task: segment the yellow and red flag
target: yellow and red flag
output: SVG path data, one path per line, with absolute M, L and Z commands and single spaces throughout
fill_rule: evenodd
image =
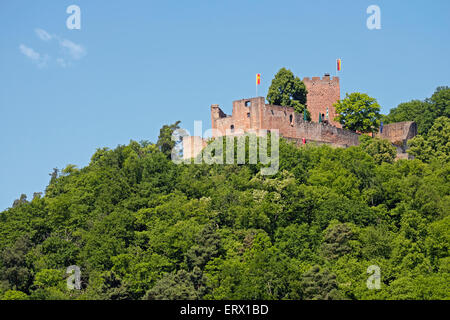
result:
M 256 76 L 256 84 L 259 85 L 261 84 L 261 74 L 258 73 Z
M 337 59 L 337 71 L 341 71 L 341 59 Z

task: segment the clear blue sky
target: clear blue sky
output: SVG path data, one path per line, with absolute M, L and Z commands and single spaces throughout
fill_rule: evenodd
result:
M 321 76 L 326 72 L 335 73 L 335 58 L 342 58 L 341 97 L 347 92 L 362 91 L 378 99 L 384 113 L 401 102 L 429 97 L 439 85 L 449 85 L 450 63 L 450 1 L 400 0 L 258 1 L 232 0 L 151 1 L 1 0 L 0 5 L 0 179 L 0 210 L 9 206 L 23 192 L 31 198 L 33 192 L 44 191 L 53 167 L 63 168 L 68 164 L 87 165 L 96 148 L 127 144 L 130 139 L 156 141 L 161 125 L 181 120 L 185 128 L 192 130 L 194 120 L 203 120 L 204 126 L 210 126 L 209 104 L 218 103 L 229 114 L 232 100 L 255 96 L 255 73 L 263 74 L 259 95 L 265 95 L 273 75 L 281 67 L 290 68 L 297 76 Z M 66 7 L 76 3 L 81 9 L 81 30 L 69 30 L 66 26 Z M 381 30 L 367 30 L 367 6 L 375 4 L 381 8 Z

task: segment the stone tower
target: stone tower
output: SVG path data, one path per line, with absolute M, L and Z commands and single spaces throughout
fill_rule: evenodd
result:
M 312 77 L 311 79 L 308 77 L 304 78 L 303 81 L 308 91 L 307 98 L 307 108 L 311 115 L 312 122 L 319 122 L 319 114 L 322 114 L 322 119 L 326 120 L 327 110 L 328 107 L 329 123 L 341 129 L 341 124 L 333 120 L 337 115 L 333 106 L 333 104 L 340 100 L 340 86 L 338 77 L 331 78 L 327 73 L 323 78 L 317 77 Z

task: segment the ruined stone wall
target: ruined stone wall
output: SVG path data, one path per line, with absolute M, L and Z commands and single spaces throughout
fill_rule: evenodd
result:
M 387 124 L 383 126 L 383 132 L 381 133 L 379 132 L 375 135 L 380 138 L 388 140 L 395 145 L 402 148 L 403 152 L 405 152 L 407 148 L 407 141 L 413 138 L 417 135 L 417 124 L 411 120 L 406 122 L 402 122 Z
M 261 128 L 269 130 L 274 129 L 278 129 L 281 136 L 286 137 L 295 137 L 296 135 L 294 127 L 296 120 L 300 115 L 295 113 L 294 109 L 291 107 L 287 107 L 272 105 L 265 105 L 261 112 Z
M 340 128 L 330 125 L 320 123 L 310 122 L 304 122 L 300 125 L 296 126 L 295 125 L 296 133 L 294 138 L 299 139 L 305 138 L 307 142 L 320 142 L 344 147 L 355 146 L 360 145 L 359 138 L 360 135 L 351 131 Z
M 248 131 L 252 129 L 256 130 L 261 129 L 261 111 L 265 103 L 265 97 L 258 97 L 256 98 L 244 99 L 233 101 L 233 105 L 232 116 L 227 115 L 216 105 L 211 105 L 212 128 L 218 130 L 220 133 L 214 133 L 213 137 L 222 135 L 226 135 L 227 130 L 230 131 L 236 131 L 240 129 L 244 131 Z
M 344 146 L 359 145 L 358 134 L 337 127 L 330 124 L 304 121 L 303 119 L 303 115 L 295 113 L 293 108 L 280 106 L 268 105 L 266 104 L 262 111 L 262 129 L 278 129 L 281 136 L 293 139 L 300 139 L 304 138 L 308 141 L 322 142 Z
M 232 116 L 228 116 L 221 111 L 216 104 L 211 106 L 213 129 L 220 130 L 214 136 L 226 135 L 228 130 L 248 132 L 250 130 L 259 130 L 263 129 L 270 130 L 278 129 L 280 135 L 286 138 L 296 139 L 300 139 L 304 138 L 308 141 L 313 141 L 345 146 L 359 145 L 359 135 L 353 132 L 339 128 L 330 124 L 319 123 L 315 122 L 307 122 L 303 120 L 303 115 L 295 113 L 294 108 L 266 104 L 263 97 L 238 100 L 233 102 L 233 111 Z
M 216 105 L 211 105 L 211 115 L 212 127 L 221 131 L 225 134 L 225 130 L 229 129 L 233 126 L 244 130 L 268 128 L 276 128 L 289 131 L 289 128 L 285 127 L 285 119 L 287 115 L 288 119 L 294 112 L 292 108 L 286 109 L 286 107 L 274 106 L 270 106 L 270 110 L 264 110 L 265 102 L 265 97 L 259 97 L 255 98 L 237 100 L 233 102 L 232 116 L 227 115 Z M 322 78 L 318 77 L 306 78 L 302 79 L 308 91 L 307 98 L 307 107 L 310 113 L 313 122 L 319 122 L 319 113 L 323 115 L 322 120 L 325 120 L 328 107 L 328 119 L 329 123 L 341 129 L 341 124 L 333 120 L 337 115 L 333 106 L 340 98 L 340 86 L 338 77 L 331 78 L 328 74 Z
M 253 131 L 257 132 L 262 129 L 269 130 L 277 129 L 282 137 L 296 141 L 299 145 L 305 138 L 307 143 L 324 144 L 324 143 L 339 147 L 359 146 L 359 134 L 341 128 L 341 125 L 332 119 L 337 115 L 333 106 L 340 98 L 339 77 L 332 78 L 326 75 L 322 78 L 318 77 L 307 78 L 303 80 L 308 90 L 307 107 L 311 114 L 312 122 L 303 121 L 303 115 L 295 113 L 292 107 L 280 106 L 265 104 L 265 97 L 258 97 L 233 101 L 232 115 L 225 114 L 217 104 L 211 105 L 211 120 L 213 132 L 213 137 L 228 135 L 238 135 L 245 132 Z M 399 151 L 405 153 L 407 148 L 407 141 L 417 135 L 417 125 L 413 122 L 401 122 L 385 125 L 382 133 L 375 134 L 399 147 Z M 206 141 L 199 137 L 190 137 L 183 141 L 183 147 L 186 151 L 184 157 L 189 158 L 198 154 L 206 145 Z M 319 113 L 325 115 L 328 107 L 329 123 L 318 123 Z
M 339 128 L 341 127 L 340 123 L 333 120 L 337 115 L 333 106 L 333 104 L 340 100 L 340 90 L 339 77 L 335 77 L 331 78 L 328 74 L 322 78 L 318 77 L 312 77 L 311 79 L 308 77 L 304 78 L 303 81 L 308 91 L 307 98 L 307 108 L 311 115 L 312 122 L 319 122 L 319 113 L 325 115 L 328 107 L 329 115 L 329 122 L 333 125 Z

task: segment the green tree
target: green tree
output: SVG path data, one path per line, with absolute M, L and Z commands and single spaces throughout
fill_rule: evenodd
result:
M 388 140 L 376 138 L 372 138 L 366 135 L 362 135 L 360 138 L 361 143 L 360 145 L 368 154 L 372 156 L 377 164 L 381 164 L 382 162 L 391 163 L 395 160 L 396 155 L 397 151 L 396 149 Z
M 23 292 L 14 290 L 10 290 L 6 292 L 5 292 L 3 296 L 0 300 L 27 300 L 29 299 L 28 295 Z
M 441 117 L 436 119 L 427 136 L 418 135 L 409 141 L 409 147 L 408 153 L 425 162 L 429 162 L 433 159 L 439 159 L 448 162 L 450 158 L 450 118 L 446 117 Z
M 160 129 L 160 133 L 156 145 L 162 153 L 166 155 L 169 159 L 170 158 L 172 150 L 175 146 L 177 142 L 172 140 L 172 135 L 174 131 L 180 128 L 179 125 L 181 121 L 177 121 L 173 124 L 169 125 L 165 125 Z
M 433 105 L 434 115 L 435 119 L 441 117 L 441 116 L 446 117 L 450 117 L 450 87 L 446 86 L 441 86 L 440 88 L 439 86 L 429 100 L 432 105 Z
M 34 281 L 34 286 L 42 288 L 48 287 L 52 287 L 57 286 L 59 282 L 63 281 L 63 275 L 61 271 L 60 270 L 48 269 L 44 269 L 36 273 Z
M 341 256 L 349 253 L 352 251 L 352 247 L 350 246 L 349 242 L 353 237 L 353 233 L 350 227 L 345 224 L 337 224 L 326 229 L 324 238 L 323 249 L 323 253 L 326 258 L 331 260 L 336 259 Z
M 101 295 L 104 299 L 113 300 L 125 300 L 130 298 L 129 288 L 127 284 L 121 279 L 117 275 L 117 274 L 111 271 L 107 271 L 103 273 L 102 278 L 102 283 L 100 287 Z
M 308 119 L 310 120 L 310 114 L 306 108 L 307 90 L 305 84 L 301 81 L 299 77 L 295 76 L 292 71 L 282 67 L 277 73 L 272 81 L 268 91 L 267 100 L 270 104 L 276 105 L 293 107 L 296 112 L 300 114 L 306 111 Z
M 321 270 L 319 266 L 314 266 L 313 268 L 303 275 L 301 285 L 303 293 L 302 297 L 306 300 L 340 300 L 343 298 L 341 293 L 338 291 L 338 287 L 335 275 L 326 270 Z
M 208 283 L 212 289 L 212 293 L 206 297 L 209 299 L 258 299 L 267 300 L 288 298 L 294 290 L 294 286 L 300 276 L 298 261 L 290 263 L 289 259 L 277 248 L 273 246 L 270 239 L 262 230 L 250 229 L 238 233 L 239 240 L 234 241 L 227 254 L 219 258 L 214 259 L 206 266 L 205 270 Z
M 204 280 L 198 268 L 191 273 L 184 270 L 180 270 L 177 272 L 167 274 L 155 284 L 153 288 L 147 292 L 145 299 L 150 300 L 196 300 L 200 298 Z
M 420 275 L 416 277 L 408 276 L 401 277 L 392 282 L 388 288 L 388 295 L 389 299 L 402 300 L 448 300 L 450 296 L 448 288 L 448 284 L 450 280 L 450 276 L 447 272 L 447 274 L 438 275 L 434 274 L 430 275 Z
M 392 250 L 392 243 L 393 233 L 388 230 L 388 226 L 384 225 L 380 225 L 378 226 L 369 226 L 363 229 L 360 237 L 362 244 L 362 253 L 366 259 L 379 258 L 389 258 Z
M 392 108 L 387 116 L 385 116 L 383 120 L 385 124 L 398 122 L 409 121 L 413 121 L 417 123 L 418 131 L 419 134 L 426 134 L 431 127 L 433 123 L 434 119 L 434 115 L 432 111 L 432 107 L 430 103 L 426 101 L 412 100 L 412 101 L 399 104 L 396 108 Z
M 30 296 L 30 299 L 35 300 L 66 300 L 70 298 L 70 294 L 68 294 L 67 286 L 65 277 L 62 270 L 48 269 L 44 269 L 36 273 L 33 286 L 32 285 L 33 291 Z
M 434 267 L 439 267 L 442 259 L 448 259 L 448 255 L 450 250 L 450 215 L 442 219 L 434 222 L 428 226 L 428 235 L 425 241 L 425 246 L 432 260 L 431 262 L 436 266 Z
M 14 245 L 10 248 L 6 248 L 1 252 L 0 256 L 4 269 L 0 274 L 0 279 L 8 281 L 11 289 L 27 292 L 33 278 L 33 274 L 26 256 L 29 250 L 31 245 L 30 241 L 25 235 L 15 241 Z
M 78 299 L 293 299 L 447 299 L 450 268 L 449 208 L 450 162 L 442 160 L 448 153 L 448 117 L 437 118 L 427 136 L 421 136 L 429 148 L 427 162 L 416 159 L 391 162 L 378 139 L 363 138 L 362 147 L 334 148 L 325 145 L 300 148 L 284 139 L 280 140 L 280 171 L 272 177 L 259 174 L 259 164 L 225 165 L 175 165 L 155 144 L 134 142 L 111 149 L 98 148 L 87 167 L 77 169 L 70 165 L 53 179 L 44 195 L 0 212 L 0 299 L 16 298 L 37 300 Z M 68 265 L 80 265 L 82 290 L 67 290 L 65 271 Z M 382 285 L 380 290 L 366 290 L 367 268 L 371 265 L 381 266 Z
M 186 253 L 185 260 L 190 271 L 191 270 L 196 267 L 203 268 L 210 259 L 217 255 L 220 243 L 219 235 L 215 233 L 215 228 L 211 225 L 207 225 L 202 231 L 199 235 L 197 239 L 196 244 L 190 248 L 188 252 Z
M 27 198 L 27 196 L 25 194 L 21 194 L 20 199 L 16 199 L 13 203 L 13 207 L 17 207 L 23 204 L 28 203 Z
M 391 109 L 389 113 L 384 119 L 385 123 L 390 123 L 406 121 L 416 121 L 418 128 L 418 133 L 421 135 L 426 136 L 433 125 L 435 120 L 440 117 L 450 117 L 450 88 L 446 86 L 438 87 L 432 96 L 423 101 L 419 100 L 413 100 L 409 102 L 399 104 L 396 108 Z
M 340 122 L 344 128 L 354 131 L 365 133 L 375 132 L 379 128 L 381 116 L 380 113 L 380 106 L 375 99 L 363 93 L 355 92 L 356 93 L 346 94 L 346 98 L 337 102 L 334 106 L 338 115 L 334 120 Z

